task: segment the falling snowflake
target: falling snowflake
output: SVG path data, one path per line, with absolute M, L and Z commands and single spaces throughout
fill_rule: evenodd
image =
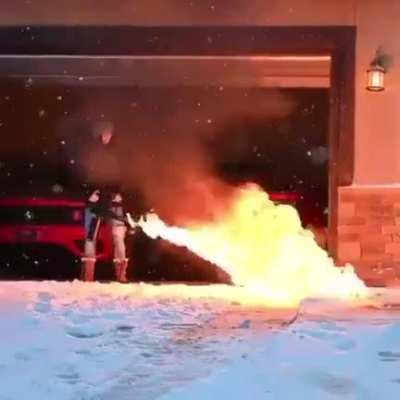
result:
M 312 149 L 312 162 L 315 164 L 322 164 L 328 161 L 329 157 L 329 152 L 327 148 L 328 147 L 321 146 L 319 146 Z
M 33 80 L 30 76 L 25 82 L 25 86 L 26 88 L 30 88 L 33 84 Z
M 57 184 L 55 184 L 54 186 L 53 184 L 52 191 L 55 193 L 62 193 L 63 191 L 63 187 L 61 185 Z

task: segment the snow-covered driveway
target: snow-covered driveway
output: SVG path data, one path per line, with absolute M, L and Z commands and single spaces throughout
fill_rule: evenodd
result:
M 221 292 L 221 286 L 198 286 L 170 285 L 166 286 L 40 282 L 1 282 L 0 290 L 0 400 L 23 399 L 110 399 L 114 400 L 131 399 L 248 399 L 398 399 L 400 391 L 400 313 L 393 307 L 384 311 L 371 308 L 355 310 L 342 303 L 314 301 L 305 302 L 296 320 L 296 310 L 273 310 L 242 305 L 234 298 L 234 288 L 226 288 L 225 300 L 217 298 Z M 385 296 L 377 297 L 382 306 L 387 296 L 393 305 L 398 294 L 385 292 Z

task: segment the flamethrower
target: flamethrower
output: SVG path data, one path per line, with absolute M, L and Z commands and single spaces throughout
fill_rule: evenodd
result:
M 128 211 L 123 219 L 123 220 L 128 226 L 131 230 L 134 230 L 138 227 L 140 227 L 140 223 L 135 221 L 132 216 Z

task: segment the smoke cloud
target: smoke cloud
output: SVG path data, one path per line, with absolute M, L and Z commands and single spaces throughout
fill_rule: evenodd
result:
M 160 216 L 173 223 L 181 225 L 198 220 L 211 219 L 230 201 L 233 188 L 218 177 L 215 170 L 215 161 L 210 150 L 210 145 L 226 124 L 239 116 L 251 117 L 280 118 L 291 112 L 293 103 L 278 92 L 265 93 L 259 92 L 243 92 L 240 96 L 236 90 L 236 97 L 232 97 L 232 92 L 221 90 L 206 93 L 177 97 L 177 108 L 170 112 L 136 117 L 136 129 L 123 136 L 124 148 L 128 149 L 129 158 L 124 164 L 126 183 L 140 189 L 146 200 Z
M 217 161 L 212 150 L 213 143 L 220 133 L 237 118 L 256 118 L 273 119 L 285 117 L 293 110 L 294 102 L 276 90 L 255 90 L 220 88 L 188 88 L 140 89 L 134 94 L 116 90 L 115 95 L 92 97 L 78 110 L 82 119 L 85 115 L 87 127 L 91 120 L 100 117 L 112 120 L 115 126 L 115 138 L 118 145 L 118 154 L 122 167 L 122 180 L 127 191 L 137 193 L 137 199 L 143 196 L 146 206 L 157 212 L 162 218 L 170 223 L 181 225 L 212 219 L 232 200 L 233 187 L 221 179 L 216 172 Z M 102 163 L 98 163 L 99 167 L 96 171 L 96 178 L 100 180 L 109 176 L 109 172 L 106 167 L 101 168 Z M 82 129 L 72 130 L 82 135 Z

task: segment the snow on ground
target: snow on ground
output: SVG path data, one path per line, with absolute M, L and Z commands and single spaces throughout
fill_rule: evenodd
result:
M 375 290 L 373 299 L 363 306 L 328 300 L 308 300 L 297 310 L 277 310 L 241 304 L 235 288 L 218 285 L 206 286 L 119 284 L 35 282 L 1 282 L 0 287 L 0 400 L 23 399 L 72 399 L 93 400 L 156 399 L 167 400 L 228 398 L 233 399 L 398 399 L 400 390 L 400 294 L 394 290 Z

